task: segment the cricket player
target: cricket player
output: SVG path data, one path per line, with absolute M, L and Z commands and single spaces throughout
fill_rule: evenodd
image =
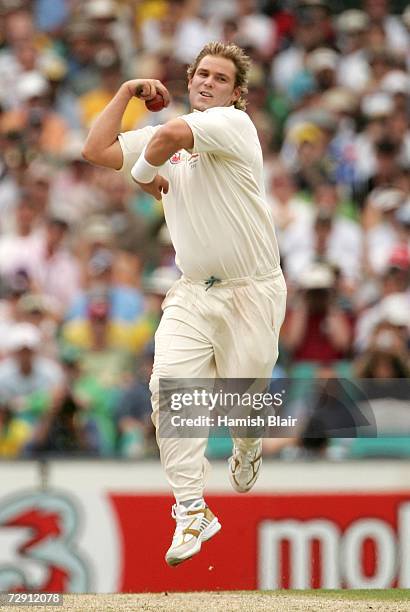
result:
M 121 119 L 129 101 L 137 93 L 142 100 L 152 100 L 159 92 L 168 105 L 169 93 L 160 80 L 138 79 L 125 82 L 91 128 L 83 152 L 84 157 L 91 162 L 116 169 L 131 175 L 144 191 L 163 201 L 165 217 L 176 253 L 176 261 L 183 274 L 167 294 L 163 304 L 163 316 L 155 336 L 155 360 L 150 385 L 152 396 L 153 416 L 162 464 L 176 500 L 171 512 L 176 522 L 175 533 L 165 558 L 168 564 L 176 565 L 198 553 L 203 542 L 213 537 L 222 526 L 206 504 L 203 495 L 207 461 L 204 456 L 207 440 L 200 438 L 166 438 L 158 436 L 159 378 L 269 378 L 278 355 L 278 336 L 285 312 L 286 286 L 282 272 L 272 218 L 265 199 L 262 152 L 255 127 L 244 110 L 250 60 L 238 46 L 212 42 L 204 47 L 188 70 L 188 91 L 192 112 L 158 126 L 120 133 Z M 232 486 L 238 493 L 250 490 L 258 477 L 261 464 L 261 439 L 234 439 L 233 453 L 229 461 L 229 475 Z

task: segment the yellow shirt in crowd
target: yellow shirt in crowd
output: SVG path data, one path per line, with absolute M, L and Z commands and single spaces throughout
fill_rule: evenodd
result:
M 31 434 L 31 427 L 25 422 L 18 419 L 12 419 L 8 426 L 0 431 L 0 458 L 13 458 L 19 455 L 22 448 L 28 440 Z
M 111 93 L 101 89 L 95 89 L 81 96 L 79 100 L 82 116 L 82 122 L 85 127 L 89 128 L 94 120 L 104 109 L 109 103 L 113 97 Z M 135 129 L 146 114 L 147 110 L 144 103 L 136 98 L 130 100 L 123 117 L 122 122 L 122 130 L 127 131 Z

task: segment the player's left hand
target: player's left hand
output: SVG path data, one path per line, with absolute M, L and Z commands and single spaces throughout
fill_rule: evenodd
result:
M 137 181 L 135 181 L 140 187 L 143 191 L 153 196 L 158 201 L 162 199 L 162 195 L 168 193 L 169 187 L 169 181 L 160 175 L 157 175 L 152 182 L 148 183 L 140 183 Z

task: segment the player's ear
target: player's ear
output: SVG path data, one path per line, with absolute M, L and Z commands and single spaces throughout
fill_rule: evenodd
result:
M 234 88 L 232 96 L 232 104 L 234 104 L 240 97 L 241 93 L 241 89 L 239 86 Z

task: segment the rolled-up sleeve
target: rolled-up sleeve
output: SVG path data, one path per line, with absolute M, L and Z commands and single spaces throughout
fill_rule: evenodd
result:
M 120 133 L 118 136 L 118 140 L 122 150 L 123 156 L 123 165 L 118 171 L 124 174 L 132 182 L 131 170 L 141 153 L 143 149 L 148 143 L 156 131 L 161 126 L 147 126 L 141 129 Z

